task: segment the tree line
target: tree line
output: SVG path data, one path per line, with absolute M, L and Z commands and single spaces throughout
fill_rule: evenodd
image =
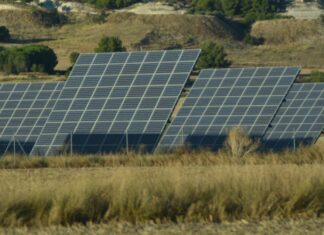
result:
M 200 13 L 215 14 L 215 15 L 231 17 L 236 16 L 242 16 L 248 22 L 252 22 L 256 20 L 260 20 L 272 18 L 275 16 L 275 13 L 285 11 L 288 1 L 284 0 L 191 0 L 192 10 L 194 12 Z
M 39 45 L 29 45 L 27 46 L 19 47 L 4 49 L 6 48 L 0 48 L 0 71 L 7 73 L 17 74 L 21 72 L 40 72 L 53 73 L 55 67 L 57 63 L 57 57 L 53 50 L 47 46 Z
M 210 14 L 229 17 L 238 16 L 243 16 L 247 22 L 251 22 L 252 21 L 273 18 L 277 12 L 284 11 L 289 1 L 283 0 L 165 0 L 166 2 L 171 3 L 179 3 L 184 4 L 189 6 L 191 10 L 191 13 Z M 149 2 L 149 0 L 80 0 L 83 2 L 89 3 L 94 5 L 99 8 L 110 9 L 116 9 L 123 8 L 136 3 L 141 2 Z
M 142 0 L 82 0 L 82 2 L 88 3 L 97 6 L 98 8 L 113 9 L 117 9 L 126 7 L 139 2 L 145 2 Z

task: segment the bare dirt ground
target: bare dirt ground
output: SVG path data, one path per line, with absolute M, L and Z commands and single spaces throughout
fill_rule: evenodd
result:
M 319 3 L 315 2 L 298 3 L 296 2 L 290 7 L 288 9 L 287 13 L 285 13 L 285 15 L 292 16 L 297 19 L 316 19 L 320 17 L 320 15 L 324 13 L 324 9 L 320 9 Z
M 121 12 L 127 12 L 136 14 L 151 15 L 156 15 L 175 14 L 183 14 L 187 12 L 184 10 L 178 10 L 173 7 L 160 2 L 150 2 L 148 3 L 140 3 L 136 4 L 124 9 L 118 11 Z
M 242 221 L 234 223 L 210 224 L 159 224 L 143 224 L 135 225 L 118 223 L 116 224 L 91 225 L 85 226 L 77 226 L 67 227 L 59 226 L 43 228 L 14 228 L 0 229 L 0 234 L 13 234 L 17 235 L 30 234 L 40 235 L 47 234 L 68 235 L 77 234 L 97 235 L 112 234 L 117 235 L 121 234 L 130 235 L 151 235 L 155 234 L 174 235 L 186 234 L 189 235 L 198 234 L 202 235 L 223 234 L 271 234 L 294 235 L 314 234 L 319 235 L 324 234 L 324 218 L 318 218 L 320 219 L 304 220 L 299 220 L 293 221 L 289 220 L 277 221 L 270 221 L 252 222 Z
M 8 4 L 4 4 L 0 3 L 0 11 L 3 10 L 20 10 L 22 9 L 13 5 Z

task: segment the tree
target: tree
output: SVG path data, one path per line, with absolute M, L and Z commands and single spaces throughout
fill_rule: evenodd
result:
M 239 0 L 222 0 L 222 7 L 225 14 L 225 15 L 233 17 L 231 16 L 233 16 L 237 14 L 239 10 L 238 11 L 240 2 Z
M 99 53 L 102 52 L 117 52 L 126 51 L 125 47 L 123 47 L 122 42 L 118 37 L 109 37 L 106 36 L 102 37 L 99 43 L 97 48 L 94 50 Z
M 8 29 L 4 26 L 0 26 L 0 42 L 5 42 L 10 40 L 10 34 Z
M 197 66 L 199 69 L 206 68 L 215 68 L 226 67 L 230 66 L 231 62 L 230 61 L 226 59 L 227 54 L 225 52 L 224 48 L 221 46 L 216 45 L 216 43 L 212 42 L 208 42 L 202 45 L 202 52 L 198 62 Z

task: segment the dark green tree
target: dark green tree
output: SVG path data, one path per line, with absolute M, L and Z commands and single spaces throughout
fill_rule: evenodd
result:
M 232 63 L 226 58 L 227 56 L 223 47 L 222 46 L 218 46 L 215 42 L 206 42 L 202 47 L 202 52 L 198 61 L 197 66 L 198 69 L 207 68 L 212 68 L 229 67 Z
M 240 11 L 239 6 L 240 8 L 240 0 L 222 0 L 222 8 L 225 15 L 229 16 L 233 17 L 231 16 L 237 15 Z
M 0 42 L 6 42 L 10 40 L 10 33 L 8 29 L 4 26 L 0 26 Z
M 118 37 L 109 37 L 106 36 L 102 37 L 99 43 L 97 48 L 94 50 L 99 53 L 104 52 L 117 52 L 126 51 L 125 47 L 123 47 L 122 42 Z
M 52 49 L 46 46 L 38 45 L 23 46 L 25 47 L 13 48 L 7 49 L 0 51 L 0 70 L 5 72 L 10 73 L 31 72 L 29 71 L 38 72 L 42 72 L 53 73 L 55 67 L 57 63 L 57 59 L 56 55 Z

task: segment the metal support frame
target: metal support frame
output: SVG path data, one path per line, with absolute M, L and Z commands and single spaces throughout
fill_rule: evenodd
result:
M 13 142 L 13 147 L 14 161 L 16 157 L 16 143 L 20 149 L 23 153 L 23 154 L 27 156 L 27 155 L 24 149 L 19 140 L 16 140 L 16 138 L 14 135 L 8 144 L 4 152 L 5 155 L 8 152 L 9 148 Z
M 125 130 L 125 135 L 126 139 L 125 137 L 126 141 L 126 153 L 129 154 L 129 146 L 128 133 L 128 127 L 126 131 Z
M 72 158 L 73 154 L 73 132 L 71 132 L 70 135 L 70 155 Z
M 296 151 L 296 131 L 294 127 L 293 138 L 293 147 L 295 153 Z

